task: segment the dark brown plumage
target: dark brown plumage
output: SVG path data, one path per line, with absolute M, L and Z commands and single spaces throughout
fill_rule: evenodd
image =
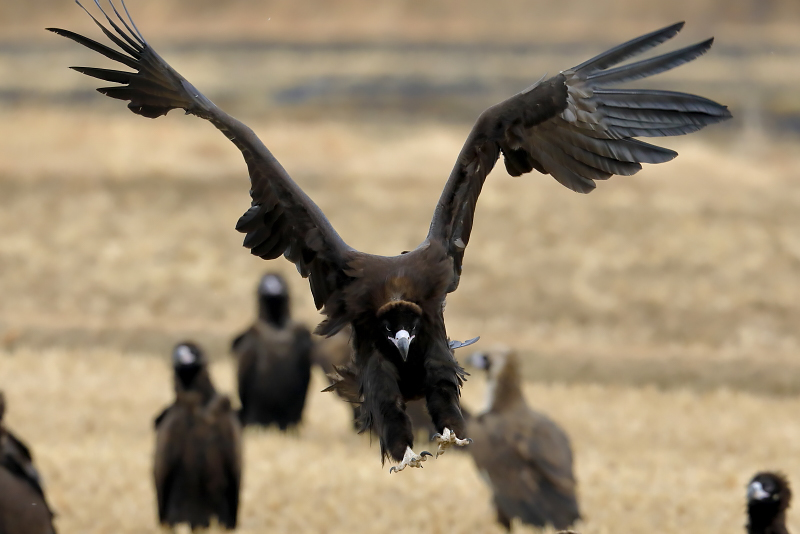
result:
M 0 534 L 55 534 L 53 523 L 53 514 L 46 500 L 40 476 L 33 463 L 32 454 L 26 445 L 4 426 L 3 419 L 5 408 L 5 397 L 0 391 Z
M 232 350 L 237 358 L 238 391 L 242 406 L 239 414 L 242 425 L 255 424 L 267 426 L 275 424 L 282 430 L 297 425 L 301 420 L 310 378 L 313 343 L 310 333 L 306 327 L 291 320 L 288 287 L 283 278 L 275 274 L 267 274 L 262 279 L 258 288 L 259 315 L 257 321 L 246 331 L 238 336 L 232 343 Z
M 618 67 L 612 67 L 675 36 L 683 26 L 682 22 L 627 42 L 576 67 L 533 85 L 481 114 L 464 144 L 436 207 L 426 239 L 416 249 L 391 258 L 357 252 L 343 241 L 317 206 L 289 176 L 251 129 L 219 109 L 166 63 L 145 41 L 128 16 L 127 21 L 115 11 L 106 17 L 110 30 L 97 23 L 121 52 L 65 29 L 52 30 L 134 70 L 130 72 L 74 66 L 78 72 L 120 85 L 98 89 L 107 96 L 128 101 L 131 112 L 153 119 L 177 108 L 209 121 L 241 150 L 250 173 L 252 205 L 239 220 L 235 228 L 245 234 L 244 244 L 253 254 L 269 260 L 284 255 L 309 282 L 316 306 L 326 316 L 315 333 L 331 336 L 350 323 L 353 329 L 354 363 L 349 374 L 358 384 L 357 400 L 362 403 L 362 424 L 380 436 L 381 456 L 417 465 L 421 458 L 412 451 L 413 435 L 404 403 L 423 396 L 436 429 L 446 435 L 464 436 L 464 424 L 459 405 L 459 394 L 464 374 L 451 354 L 442 311 L 446 295 L 458 288 L 464 253 L 470 237 L 477 200 L 485 180 L 502 153 L 509 173 L 515 176 L 532 171 L 548 173 L 570 189 L 585 193 L 596 187 L 594 181 L 638 172 L 642 163 L 661 163 L 676 157 L 676 152 L 632 139 L 636 136 L 654 137 L 684 134 L 731 117 L 726 107 L 694 95 L 664 91 L 608 88 L 614 85 L 656 74 L 690 61 L 709 50 L 711 40 L 650 59 Z
M 176 399 L 156 419 L 156 443 L 154 474 L 160 524 L 172 526 L 186 522 L 193 528 L 208 527 L 213 517 L 228 530 L 235 528 L 237 521 L 242 458 L 240 425 L 227 397 L 216 392 L 210 380 L 204 354 L 196 344 L 186 342 L 176 346 L 173 352 Z
M 747 530 L 748 534 L 788 534 L 785 522 L 786 518 L 786 512 L 790 505 L 792 495 L 788 480 L 783 474 L 772 472 L 759 472 L 750 481 L 747 488 L 747 501 L 748 517 Z
M 490 352 L 473 354 L 470 359 L 474 365 L 487 371 L 487 406 L 480 415 L 467 419 L 467 430 L 474 443 L 468 447 L 478 469 L 493 491 L 498 521 L 510 531 L 512 519 L 518 518 L 524 523 L 540 527 L 550 524 L 559 530 L 566 529 L 580 518 L 573 467 L 573 457 L 569 438 L 559 426 L 544 414 L 531 410 L 527 405 L 522 393 L 518 362 L 514 353 L 506 349 L 497 349 Z

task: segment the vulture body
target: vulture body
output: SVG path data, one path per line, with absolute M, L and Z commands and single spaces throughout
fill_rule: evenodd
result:
M 458 287 L 465 249 L 469 241 L 477 199 L 487 177 L 502 153 L 507 171 L 515 176 L 533 171 L 548 174 L 572 190 L 588 194 L 597 180 L 639 172 L 642 163 L 663 163 L 677 156 L 675 152 L 633 138 L 686 134 L 731 117 L 726 107 L 696 95 L 656 90 L 618 89 L 614 85 L 663 72 L 699 57 L 709 49 L 712 39 L 659 56 L 618 67 L 614 66 L 674 37 L 683 27 L 681 22 L 629 41 L 571 69 L 537 83 L 482 113 L 470 132 L 436 206 L 426 239 L 414 250 L 388 258 L 357 251 L 344 242 L 316 204 L 299 187 L 250 128 L 221 110 L 163 60 L 143 38 L 128 14 L 126 19 L 111 2 L 111 10 L 102 13 L 107 26 L 94 19 L 115 49 L 65 29 L 49 28 L 54 32 L 75 41 L 131 69 L 127 71 L 73 66 L 80 73 L 119 85 L 97 89 L 109 97 L 129 101 L 128 108 L 135 114 L 155 119 L 177 108 L 210 122 L 240 149 L 249 170 L 251 205 L 236 224 L 252 254 L 268 260 L 284 255 L 308 281 L 317 307 L 325 317 L 315 332 L 328 337 L 351 324 L 354 362 L 341 376 L 356 384 L 355 401 L 362 403 L 362 427 L 371 429 L 380 437 L 381 455 L 402 463 L 397 469 L 419 464 L 425 457 L 412 451 L 413 434 L 404 403 L 423 397 L 437 432 L 440 451 L 451 444 L 466 444 L 459 397 L 464 375 L 450 348 L 443 315 L 445 296 Z
M 352 351 L 350 340 L 352 333 L 350 327 L 346 327 L 332 337 L 322 339 L 316 344 L 314 352 L 314 361 L 334 383 L 333 390 L 353 407 L 354 425 L 357 430 L 366 430 L 361 428 L 361 409 L 357 382 L 352 382 L 353 390 L 348 392 L 342 387 L 341 376 L 337 374 L 337 369 L 345 368 L 352 363 L 351 359 Z M 414 435 L 424 432 L 427 438 L 431 438 L 437 432 L 427 411 L 424 399 L 409 400 L 406 404 L 406 413 L 409 417 Z
M 496 350 L 488 353 L 475 353 L 470 358 L 474 366 L 487 370 L 487 407 L 479 416 L 467 418 L 467 431 L 474 441 L 469 450 L 479 471 L 492 489 L 498 522 L 510 531 L 512 520 L 516 517 L 524 523 L 539 527 L 550 524 L 557 530 L 565 530 L 580 518 L 573 467 L 573 454 L 568 436 L 558 425 L 544 414 L 531 410 L 527 405 L 522 393 L 517 358 L 511 351 Z
M 233 341 L 232 350 L 237 358 L 238 368 L 237 373 L 239 394 L 242 406 L 239 415 L 243 425 L 253 424 L 267 426 L 275 423 L 282 431 L 301 422 L 310 378 L 313 343 L 310 332 L 304 326 L 291 321 L 289 308 L 290 302 L 288 288 L 283 278 L 275 274 L 267 274 L 261 280 L 258 290 L 259 314 L 257 321 Z
M 3 425 L 3 418 L 5 407 L 5 397 L 0 392 L 0 534 L 55 534 L 53 523 L 54 514 L 49 507 L 45 497 L 40 476 L 33 463 L 32 455 L 28 447 Z
M 748 517 L 747 530 L 748 534 L 789 534 L 786 525 L 786 512 L 789 507 L 791 499 L 791 490 L 787 478 L 780 473 L 768 472 L 760 472 L 753 477 L 747 486 L 747 505 Z
M 236 527 L 238 509 L 242 458 L 240 425 L 228 398 L 217 393 L 211 383 L 204 354 L 197 345 L 188 342 L 177 345 L 173 352 L 176 399 L 155 419 L 156 445 L 154 471 L 159 520 L 162 525 L 174 526 L 186 522 L 193 528 L 207 528 L 214 517 L 225 528 L 232 529 Z

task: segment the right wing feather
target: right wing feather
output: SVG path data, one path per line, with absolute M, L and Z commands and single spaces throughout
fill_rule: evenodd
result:
M 162 59 L 142 37 L 129 15 L 127 23 L 113 3 L 109 2 L 120 24 L 114 22 L 111 16 L 96 3 L 111 28 L 107 27 L 84 9 L 119 50 L 110 47 L 68 30 L 53 28 L 47 29 L 78 43 L 134 70 L 134 72 L 88 67 L 72 67 L 77 71 L 98 79 L 123 85 L 99 88 L 99 92 L 113 98 L 129 101 L 128 107 L 133 113 L 155 119 L 174 109 L 180 109 L 209 121 L 227 136 L 243 154 L 250 175 L 252 204 L 236 224 L 236 230 L 246 234 L 244 244 L 252 253 L 265 259 L 273 259 L 282 255 L 295 264 L 301 275 L 309 279 L 316 306 L 321 309 L 334 293 L 352 280 L 344 273 L 347 261 L 353 251 L 341 239 L 317 205 L 302 191 L 250 128 L 222 111 Z M 122 1 L 125 14 L 127 9 Z

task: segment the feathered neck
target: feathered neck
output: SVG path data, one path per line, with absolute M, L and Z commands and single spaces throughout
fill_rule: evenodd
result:
M 290 318 L 289 301 L 288 296 L 284 295 L 277 296 L 263 296 L 259 297 L 259 318 L 263 321 L 277 328 L 283 328 L 288 322 Z
M 206 366 L 197 364 L 199 365 L 194 365 L 182 366 L 175 369 L 175 387 L 176 395 L 186 392 L 194 392 L 200 394 L 204 403 L 208 402 L 216 393 Z
M 526 405 L 522 394 L 518 360 L 514 354 L 508 354 L 502 361 L 494 362 L 495 369 L 491 369 L 487 386 L 487 404 L 485 412 L 500 412 Z
M 748 520 L 747 530 L 749 534 L 787 534 L 787 530 L 785 524 L 785 510 L 779 509 L 779 503 L 775 502 L 764 503 L 760 502 L 750 502 L 748 505 Z

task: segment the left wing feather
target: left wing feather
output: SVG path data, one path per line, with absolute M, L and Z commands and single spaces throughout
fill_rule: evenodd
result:
M 693 60 L 706 52 L 713 43 L 712 39 L 655 57 L 613 68 L 617 64 L 674 37 L 684 25 L 678 23 L 627 42 L 550 79 L 536 84 L 516 95 L 488 109 L 479 117 L 463 147 L 435 209 L 427 240 L 441 242 L 452 258 L 454 271 L 449 291 L 457 289 L 461 272 L 464 251 L 469 241 L 476 203 L 484 182 L 502 152 L 509 175 L 518 176 L 535 170 L 551 175 L 564 186 L 583 194 L 595 189 L 595 181 L 608 179 L 613 175 L 631 175 L 641 170 L 641 163 L 663 163 L 678 155 L 674 151 L 640 141 L 633 137 L 660 137 L 686 134 L 731 117 L 727 107 L 702 97 L 684 93 L 658 90 L 606 88 L 608 86 L 657 74 Z

